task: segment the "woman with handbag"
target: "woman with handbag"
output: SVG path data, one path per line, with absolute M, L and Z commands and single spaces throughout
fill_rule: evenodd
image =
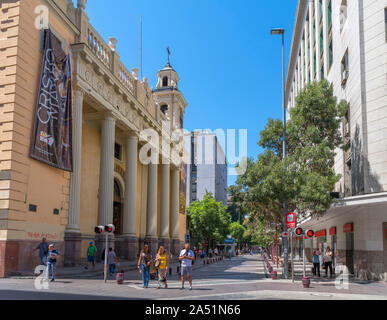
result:
M 152 256 L 149 251 L 149 246 L 145 245 L 143 249 L 141 250 L 139 259 L 138 263 L 138 267 L 139 271 L 142 275 L 143 285 L 144 288 L 148 288 L 149 284 L 150 274 L 150 265 L 152 260 Z
M 160 246 L 158 253 L 156 257 L 156 263 L 155 265 L 158 270 L 158 289 L 162 288 L 161 287 L 161 282 L 164 282 L 165 288 L 168 288 L 167 281 L 167 272 L 168 268 L 169 260 L 168 256 L 163 246 Z

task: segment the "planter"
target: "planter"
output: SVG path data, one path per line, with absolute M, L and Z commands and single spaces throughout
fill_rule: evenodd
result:
M 302 283 L 304 288 L 309 288 L 310 286 L 310 278 L 308 277 L 303 277 L 302 279 Z
M 124 280 L 124 273 L 118 273 L 117 272 L 116 277 L 117 284 L 122 285 Z
M 271 274 L 272 280 L 276 280 L 277 278 L 277 271 L 272 271 Z

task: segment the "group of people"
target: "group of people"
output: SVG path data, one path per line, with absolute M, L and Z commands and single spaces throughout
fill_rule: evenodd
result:
M 35 250 L 39 250 L 39 254 L 41 265 L 46 266 L 45 271 L 45 278 L 49 281 L 50 270 L 52 275 L 51 282 L 55 282 L 57 260 L 59 257 L 59 252 L 55 248 L 54 244 L 48 244 L 45 238 L 43 238 L 41 243 L 37 246 Z M 181 266 L 181 289 L 185 288 L 186 279 L 188 279 L 189 285 L 189 290 L 192 290 L 192 265 L 195 258 L 195 254 L 190 248 L 189 243 L 186 243 L 184 249 L 180 252 L 179 259 Z M 166 249 L 161 245 L 157 253 L 154 266 L 158 272 L 158 289 L 160 289 L 163 283 L 165 288 L 168 288 L 167 279 L 169 259 Z M 153 264 L 153 258 L 148 245 L 143 245 L 138 262 L 138 267 L 139 271 L 142 275 L 143 285 L 144 288 L 148 288 L 149 284 L 152 262 Z M 87 263 L 85 267 L 87 270 L 91 265 L 94 270 L 96 264 L 97 248 L 92 240 L 90 241 L 87 251 Z M 109 248 L 107 256 L 107 264 L 109 268 L 109 276 L 115 275 L 116 267 L 118 260 L 113 248 Z M 102 261 L 104 262 L 105 253 L 103 251 L 102 256 Z M 213 253 L 218 255 L 217 249 L 215 249 Z
M 325 277 L 328 277 L 328 268 L 329 270 L 330 278 L 334 277 L 333 276 L 333 270 L 332 266 L 333 256 L 332 251 L 330 247 L 327 247 L 325 253 L 322 258 L 322 263 L 324 264 L 325 270 Z M 320 250 L 316 249 L 313 253 L 313 275 L 316 276 L 321 277 L 320 272 L 321 258 L 322 254 Z
M 181 264 L 181 289 L 184 289 L 186 279 L 188 278 L 189 284 L 189 290 L 192 290 L 192 263 L 195 259 L 195 253 L 190 249 L 190 245 L 186 242 L 185 247 L 181 252 L 180 251 L 179 260 Z M 156 261 L 155 266 L 158 271 L 158 289 L 160 289 L 163 282 L 165 288 L 168 288 L 167 279 L 169 260 L 168 254 L 163 246 L 160 246 L 156 256 Z M 150 271 L 152 264 L 153 258 L 148 245 L 144 245 L 143 249 L 141 251 L 140 256 L 138 262 L 138 267 L 139 271 L 142 275 L 143 284 L 143 288 L 149 288 Z

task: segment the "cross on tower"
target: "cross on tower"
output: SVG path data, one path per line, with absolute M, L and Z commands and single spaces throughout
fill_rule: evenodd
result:
M 171 53 L 169 45 L 167 48 L 168 60 L 168 64 L 170 64 L 170 57 Z

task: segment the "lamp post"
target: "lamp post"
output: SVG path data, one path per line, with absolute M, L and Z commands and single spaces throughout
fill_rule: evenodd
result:
M 271 35 L 282 35 L 282 78 L 283 82 L 282 86 L 283 96 L 283 160 L 285 160 L 286 154 L 286 124 L 287 120 L 286 118 L 285 83 L 285 47 L 284 49 L 285 40 L 284 38 L 285 30 L 281 28 L 271 29 Z M 288 277 L 288 239 L 284 237 L 283 241 L 284 249 L 284 270 L 283 274 L 286 280 Z M 284 231 L 287 231 L 286 225 L 287 203 L 286 199 L 283 200 L 284 224 Z

